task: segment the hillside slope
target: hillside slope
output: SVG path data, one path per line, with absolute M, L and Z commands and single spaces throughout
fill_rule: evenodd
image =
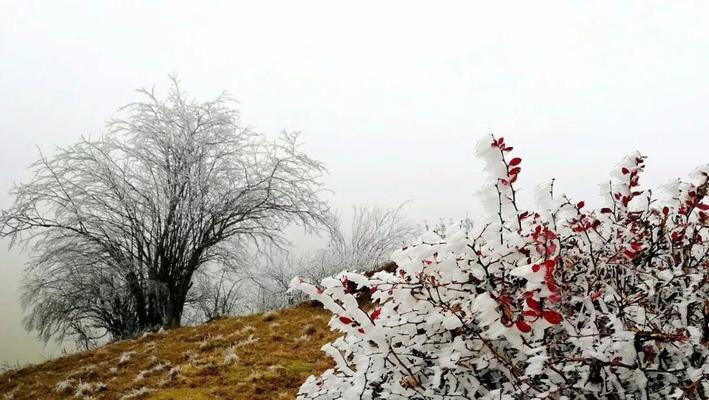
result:
M 223 319 L 195 327 L 186 327 L 163 333 L 148 334 L 141 338 L 114 343 L 89 351 L 52 360 L 42 364 L 0 374 L 0 399 L 153 399 L 157 400 L 182 399 L 294 399 L 300 385 L 309 375 L 320 373 L 330 366 L 329 360 L 320 350 L 321 346 L 337 336 L 326 326 L 331 314 L 321 309 L 303 305 L 296 308 L 258 315 Z

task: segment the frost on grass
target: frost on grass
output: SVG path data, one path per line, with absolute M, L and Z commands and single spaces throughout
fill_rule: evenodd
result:
M 15 395 L 18 389 L 19 388 L 15 388 L 11 391 L 3 394 L 3 399 L 8 400 L 13 400 L 15 399 Z
M 144 380 L 147 376 L 153 375 L 166 369 L 170 367 L 170 363 L 162 363 L 157 361 L 157 357 L 153 360 L 155 364 L 149 369 L 139 371 L 135 379 L 136 382 Z
M 228 335 L 229 338 L 237 336 L 242 336 L 250 333 L 255 332 L 256 328 L 250 325 L 245 325 L 244 327 Z
M 67 394 L 73 392 L 73 397 L 86 400 L 93 398 L 93 395 L 107 390 L 107 385 L 101 382 L 91 382 L 71 381 L 73 382 L 63 381 L 57 384 L 56 390 L 58 393 Z
M 305 334 L 302 335 L 294 339 L 294 343 L 298 343 L 296 344 L 302 343 L 306 343 L 310 342 L 312 336 Z
M 703 166 L 687 180 L 678 180 L 664 197 L 639 185 L 646 158 L 634 152 L 613 169 L 611 180 L 605 184 L 606 202 L 597 209 L 559 194 L 555 182 L 539 190 L 542 210 L 528 209 L 520 202 L 518 180 L 525 165 L 502 138 L 488 137 L 477 147 L 490 177 L 483 196 L 489 215 L 476 222 L 464 220 L 431 231 L 391 255 L 398 267 L 394 272 L 381 271 L 370 276 L 348 271 L 312 284 L 296 277 L 291 284 L 334 313 L 329 326 L 344 335 L 322 348 L 337 365 L 319 376 L 310 376 L 299 390 L 298 399 L 349 400 L 368 398 L 438 400 L 458 398 L 494 400 L 539 399 L 570 400 L 617 399 L 704 399 L 709 391 L 709 198 L 709 166 Z M 361 308 L 352 289 L 369 289 L 375 307 Z
M 215 336 L 206 338 L 200 343 L 199 347 L 200 351 L 204 352 L 213 350 L 217 348 L 221 348 L 226 347 L 230 344 L 228 340 L 222 335 L 217 335 Z
M 233 346 L 237 348 L 245 346 L 250 345 L 258 341 L 259 339 L 257 338 L 252 334 L 245 339 L 241 341 L 239 341 Z
M 65 394 L 69 393 L 73 390 L 76 383 L 75 379 L 68 378 L 63 380 L 59 382 L 55 385 L 55 391 L 58 393 Z
M 147 370 L 141 370 L 136 376 L 134 379 L 134 381 L 138 382 L 144 380 L 145 378 L 149 373 L 149 371 Z
M 139 399 L 147 397 L 148 395 L 152 390 L 146 387 L 141 387 L 143 388 L 133 390 L 133 391 L 124 395 L 119 399 L 121 400 L 126 400 Z
M 239 357 L 238 356 L 235 352 L 235 347 L 230 348 L 224 352 L 224 364 L 227 365 L 232 365 L 238 362 L 239 361 Z
M 190 361 L 194 359 L 195 358 L 195 354 L 194 351 L 190 350 L 186 350 L 181 354 L 183 359 Z
M 175 379 L 179 376 L 181 371 L 181 367 L 179 366 L 175 366 L 170 369 L 167 373 L 165 377 L 166 382 L 167 381 L 171 381 Z
M 181 373 L 181 368 L 180 366 L 176 366 L 169 369 L 169 370 L 159 382 L 158 384 L 161 388 L 162 387 L 166 386 L 173 382 L 179 378 Z
M 81 398 L 85 396 L 91 395 L 93 391 L 93 386 L 91 383 L 85 382 L 79 382 L 76 386 L 74 394 L 74 397 Z
M 125 365 L 129 363 L 133 355 L 138 354 L 134 351 L 129 351 L 121 354 L 117 362 L 117 366 L 121 366 Z

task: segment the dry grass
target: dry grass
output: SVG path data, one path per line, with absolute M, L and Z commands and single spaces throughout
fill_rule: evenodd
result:
M 89 352 L 80 353 L 52 360 L 42 364 L 0 374 L 0 399 L 132 399 L 192 400 L 213 399 L 293 399 L 300 385 L 308 375 L 320 373 L 330 366 L 329 361 L 320 351 L 321 345 L 336 338 L 326 325 L 329 315 L 322 309 L 303 306 L 271 314 L 222 319 L 201 326 L 176 329 L 165 335 L 153 334 L 137 339 L 114 343 Z M 75 396 L 80 385 L 85 395 Z

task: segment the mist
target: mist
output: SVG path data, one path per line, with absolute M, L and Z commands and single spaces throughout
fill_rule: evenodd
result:
M 73 143 L 82 135 L 97 135 L 119 107 L 135 99 L 138 86 L 167 90 L 169 73 L 176 73 L 185 89 L 199 99 L 210 99 L 225 90 L 238 100 L 243 123 L 272 136 L 284 129 L 302 131 L 305 151 L 328 167 L 327 185 L 332 206 L 346 214 L 353 204 L 394 206 L 409 200 L 404 212 L 415 221 L 476 217 L 481 209 L 474 195 L 483 182 L 482 163 L 474 158 L 474 143 L 489 133 L 505 137 L 525 159 L 525 174 L 521 181 L 523 199 L 531 201 L 534 187 L 554 177 L 560 191 L 591 204 L 600 204 L 599 187 L 622 156 L 637 149 L 649 158 L 644 184 L 651 188 L 688 173 L 707 160 L 709 116 L 704 109 L 709 100 L 709 30 L 705 25 L 709 13 L 704 3 L 663 4 L 658 2 L 509 4 L 464 3 L 427 7 L 406 2 L 361 2 L 349 7 L 329 2 L 288 3 L 158 2 L 144 3 L 0 2 L 0 140 L 0 209 L 10 205 L 9 189 L 27 178 L 26 168 L 43 152 L 50 155 L 55 147 Z M 26 363 L 59 353 L 61 345 L 44 346 L 22 328 L 18 291 L 27 254 L 3 241 L 0 254 L 0 363 Z M 304 248 L 317 246 L 317 240 L 293 232 L 294 246 Z

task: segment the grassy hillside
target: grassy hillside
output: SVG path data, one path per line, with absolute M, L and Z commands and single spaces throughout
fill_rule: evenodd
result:
M 113 343 L 94 350 L 60 358 L 41 364 L 7 372 L 0 376 L 0 399 L 153 399 L 157 400 L 180 399 L 293 399 L 300 385 L 308 375 L 321 372 L 330 366 L 329 361 L 320 350 L 320 346 L 336 337 L 326 326 L 331 315 L 324 310 L 307 306 L 302 306 L 278 312 L 218 320 L 201 326 L 181 328 L 165 333 L 148 334 L 141 338 Z

